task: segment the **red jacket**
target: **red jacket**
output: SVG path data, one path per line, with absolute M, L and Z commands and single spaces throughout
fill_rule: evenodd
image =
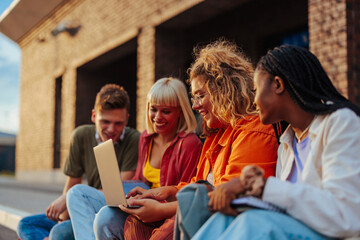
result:
M 196 172 L 196 168 L 201 152 L 202 144 L 198 137 L 193 133 L 187 134 L 184 132 L 179 132 L 164 153 L 161 163 L 160 170 L 160 185 L 165 186 L 176 185 L 180 182 L 189 182 Z M 140 180 L 150 185 L 143 175 L 143 169 L 147 159 L 150 142 L 152 137 L 155 133 L 149 134 L 145 131 L 140 135 L 139 144 L 139 152 L 137 168 L 133 180 Z

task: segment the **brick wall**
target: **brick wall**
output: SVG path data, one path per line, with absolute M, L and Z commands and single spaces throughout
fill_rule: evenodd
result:
M 91 0 L 76 0 L 67 2 L 54 11 L 49 17 L 22 39 L 19 44 L 22 49 L 20 121 L 20 127 L 17 140 L 16 165 L 17 172 L 23 172 L 37 170 L 51 170 L 53 162 L 54 117 L 55 95 L 55 79 L 61 75 L 63 80 L 62 95 L 61 150 L 61 167 L 67 155 L 71 133 L 75 126 L 76 90 L 76 69 L 83 64 L 131 39 L 138 38 L 138 70 L 137 93 L 139 97 L 137 103 L 137 127 L 140 132 L 145 129 L 144 121 L 145 117 L 144 112 L 147 93 L 154 81 L 155 26 L 181 12 L 197 4 L 201 0 L 152 0 L 144 1 L 122 0 L 107 0 L 105 5 L 104 1 Z M 54 37 L 51 32 L 56 26 L 65 21 L 74 21 L 82 24 L 79 32 L 73 37 L 66 33 L 61 33 Z
M 309 0 L 309 27 L 310 49 L 319 59 L 335 86 L 343 95 L 348 96 L 348 71 L 349 71 L 347 63 L 348 59 L 348 43 L 346 4 L 347 6 L 346 0 L 331 1 L 313 0 Z
M 309 23 L 310 49 L 319 59 L 337 89 L 344 95 L 356 104 L 360 105 L 360 61 L 358 57 L 360 53 L 360 0 L 339 0 L 333 1 L 313 0 L 309 0 Z
M 155 44 L 155 30 L 153 26 L 148 26 L 140 29 L 138 39 L 138 71 L 137 75 L 138 79 L 137 86 L 138 87 L 137 92 L 138 97 L 137 102 L 137 127 L 139 131 L 145 130 L 146 126 L 146 114 L 145 110 L 146 108 L 147 94 L 151 87 L 155 81 Z

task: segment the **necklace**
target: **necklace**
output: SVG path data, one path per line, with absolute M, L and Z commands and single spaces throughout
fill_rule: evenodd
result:
M 304 137 L 308 134 L 310 126 L 312 125 L 310 123 L 307 128 L 299 135 L 295 132 L 295 135 L 297 139 L 297 142 L 301 142 L 299 141 L 303 140 Z

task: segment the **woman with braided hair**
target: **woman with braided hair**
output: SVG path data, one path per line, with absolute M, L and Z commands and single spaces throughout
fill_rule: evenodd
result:
M 254 80 L 256 93 L 255 100 L 261 121 L 266 124 L 282 121 L 288 122 L 289 126 L 280 138 L 276 173 L 276 177 L 263 177 L 261 168 L 253 166 L 251 171 L 243 171 L 241 176 L 217 187 L 210 195 L 209 208 L 217 211 L 197 232 L 193 239 L 263 239 L 325 239 L 355 237 L 360 235 L 360 122 L 360 108 L 341 95 L 335 88 L 315 55 L 301 47 L 283 45 L 270 51 L 260 59 L 255 71 Z M 285 213 L 254 209 L 248 210 L 236 216 L 228 201 L 224 201 L 226 197 L 235 194 L 243 194 L 252 195 L 284 209 Z

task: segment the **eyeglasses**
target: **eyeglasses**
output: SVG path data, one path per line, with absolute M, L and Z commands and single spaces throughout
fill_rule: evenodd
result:
M 199 105 L 202 105 L 204 97 L 209 93 L 205 93 L 201 94 L 195 95 L 191 97 L 191 101 L 193 105 L 196 103 Z

